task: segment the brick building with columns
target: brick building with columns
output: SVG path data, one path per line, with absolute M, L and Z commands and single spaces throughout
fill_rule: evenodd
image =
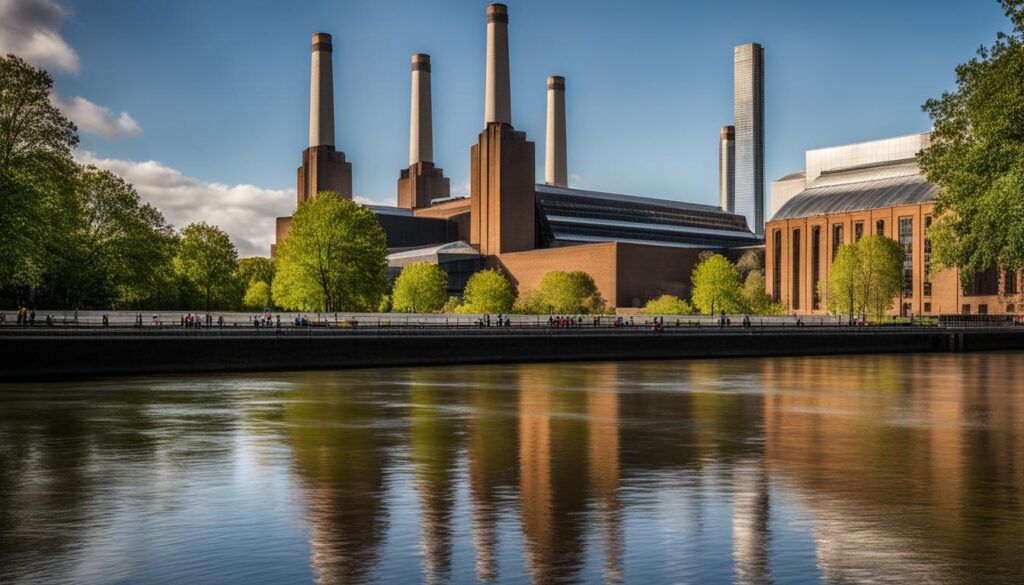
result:
M 906 136 L 806 151 L 806 169 L 772 183 L 772 207 L 777 210 L 766 226 L 766 286 L 769 294 L 797 314 L 827 314 L 827 299 L 816 283 L 827 281 L 838 247 L 858 240 L 865 235 L 882 235 L 897 241 L 904 250 L 904 288 L 889 312 L 904 315 L 977 314 L 1002 315 L 1020 312 L 1022 304 L 1020 274 L 1004 271 L 987 271 L 973 275 L 968 286 L 962 287 L 957 269 L 935 270 L 927 231 L 934 220 L 934 200 L 939 188 L 925 179 L 916 162 L 916 153 L 929 146 L 929 133 Z

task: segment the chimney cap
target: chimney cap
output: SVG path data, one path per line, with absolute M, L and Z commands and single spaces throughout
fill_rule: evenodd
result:
M 316 32 L 312 34 L 312 43 L 325 42 L 329 43 L 332 42 L 332 36 L 330 33 L 320 32 Z
M 547 83 L 564 83 L 565 81 L 565 77 L 563 76 L 557 75 L 553 75 L 548 77 L 547 81 L 549 82 Z
M 489 5 L 488 4 L 487 13 L 490 14 L 507 14 L 507 5 L 502 3 L 494 3 Z
M 412 63 L 430 63 L 430 55 L 422 53 L 413 54 L 411 59 Z
M 735 127 L 731 125 L 724 125 L 721 130 L 721 134 L 722 138 L 733 138 L 735 133 Z

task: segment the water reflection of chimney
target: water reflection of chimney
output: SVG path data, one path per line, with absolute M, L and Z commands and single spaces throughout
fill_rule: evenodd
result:
M 411 410 L 410 451 L 415 477 L 414 484 L 419 496 L 420 520 L 420 546 L 423 557 L 424 581 L 430 583 L 444 581 L 451 568 L 452 529 L 451 524 L 455 495 L 453 487 L 458 463 L 459 434 L 458 421 L 444 412 L 443 407 L 450 401 L 458 401 L 450 395 L 451 390 L 442 386 L 443 379 L 435 379 L 436 374 L 430 371 L 413 370 L 410 397 Z
M 470 496 L 472 504 L 472 530 L 476 558 L 475 569 L 477 581 L 490 582 L 498 578 L 497 550 L 499 542 L 497 525 L 500 493 L 504 490 L 511 490 L 516 484 L 518 450 L 516 442 L 518 400 L 515 393 L 507 390 L 505 386 L 515 387 L 517 377 L 514 369 L 481 368 L 474 370 L 469 398 L 473 415 L 469 423 L 469 436 L 468 455 Z
M 604 543 L 604 571 L 606 582 L 617 583 L 622 581 L 622 570 L 621 566 L 622 548 L 621 507 L 618 495 L 620 481 L 618 364 L 606 363 L 595 368 L 596 377 L 595 382 L 587 391 L 588 449 L 589 476 L 592 488 L 598 500 L 597 505 Z
M 360 583 L 369 580 L 375 567 L 386 529 L 388 511 L 384 500 L 385 486 L 386 448 L 371 423 L 383 416 L 378 408 L 356 398 L 362 390 L 357 383 L 349 383 L 344 394 L 334 392 L 320 383 L 298 384 L 294 391 L 295 400 L 288 403 L 283 417 L 290 434 L 288 439 L 297 476 L 308 505 L 310 555 L 316 582 L 321 584 Z M 345 445 L 345 457 L 329 456 L 339 445 Z
M 735 583 L 739 585 L 766 585 L 773 582 L 770 572 L 768 555 L 769 537 L 769 518 L 770 504 L 767 475 L 761 459 L 753 459 L 735 463 L 733 481 L 735 490 L 733 508 L 733 553 L 736 575 Z

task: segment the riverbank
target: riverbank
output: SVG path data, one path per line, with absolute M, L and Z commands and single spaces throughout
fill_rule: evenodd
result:
M 423 328 L 417 329 L 277 330 L 225 329 L 186 330 L 104 329 L 6 331 L 0 337 L 0 381 L 38 380 L 145 374 L 332 369 L 429 365 L 566 361 L 603 361 L 887 353 L 949 352 L 1024 349 L 1024 327 L 943 328 L 937 327 L 855 327 L 671 328 L 659 333 L 640 327 L 615 329 Z

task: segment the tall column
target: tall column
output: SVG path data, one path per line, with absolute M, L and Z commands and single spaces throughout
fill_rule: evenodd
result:
M 322 192 L 335 192 L 343 199 L 352 199 L 352 165 L 345 160 L 345 154 L 335 150 L 335 129 L 332 57 L 333 50 L 332 35 L 325 33 L 314 33 L 312 37 L 311 62 L 309 147 L 303 151 L 302 164 L 297 173 L 297 186 L 298 202 L 302 203 Z
M 565 116 L 565 78 L 561 76 L 549 76 L 547 82 L 547 116 L 545 170 L 545 183 L 561 187 L 567 187 L 566 121 Z
M 329 33 L 313 33 L 312 38 L 312 54 L 310 98 L 310 119 L 309 146 L 335 146 L 334 123 L 334 109 L 332 55 L 333 50 L 332 37 Z
M 430 207 L 433 200 L 449 198 L 450 194 L 450 180 L 443 176 L 443 170 L 434 166 L 433 159 L 432 140 L 431 64 L 429 54 L 414 54 L 412 57 L 410 121 L 409 168 L 401 170 L 397 187 L 398 208 L 419 209 Z
M 485 124 L 494 123 L 511 124 L 510 83 L 508 32 L 508 14 L 506 5 L 497 3 L 487 6 L 487 42 L 485 104 Z
M 471 148 L 470 243 L 477 247 L 484 256 L 492 257 L 507 253 L 534 249 L 536 245 L 535 216 L 535 145 L 526 139 L 525 133 L 515 131 L 511 123 L 508 48 L 508 13 L 505 4 L 491 4 L 487 10 L 487 40 L 485 110 L 485 127 L 476 144 Z
M 410 122 L 410 143 L 409 164 L 413 165 L 419 162 L 433 162 L 432 143 L 432 113 L 431 90 L 431 73 L 430 56 L 425 54 L 414 54 L 412 58 L 412 84 Z
M 764 235 L 764 149 L 765 129 L 764 106 L 764 48 L 756 42 L 735 47 L 734 52 L 734 113 L 735 135 L 735 208 L 731 211 L 745 216 L 750 229 L 758 235 Z
M 735 126 L 723 126 L 721 130 L 720 145 L 720 206 L 723 211 L 733 213 L 735 206 Z

